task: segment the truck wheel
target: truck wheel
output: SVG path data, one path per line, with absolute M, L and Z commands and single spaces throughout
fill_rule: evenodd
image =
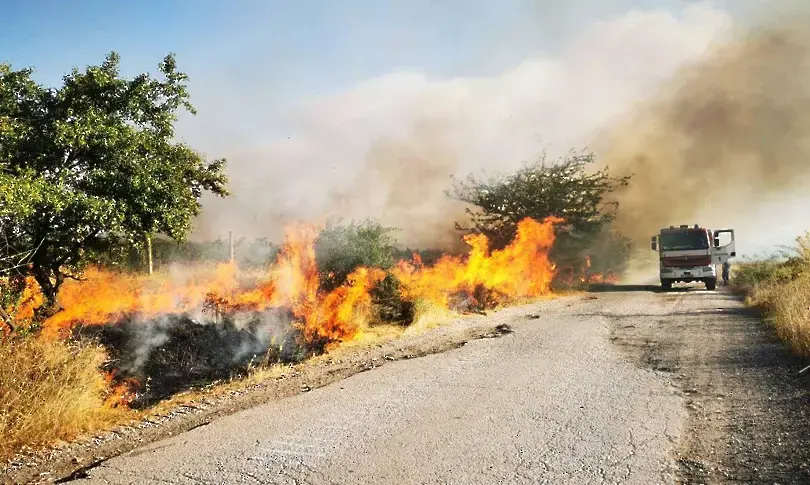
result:
M 717 279 L 707 279 L 705 283 L 706 289 L 710 291 L 714 291 L 716 288 Z
M 661 285 L 664 290 L 671 290 L 673 285 L 673 284 L 671 280 L 661 280 Z

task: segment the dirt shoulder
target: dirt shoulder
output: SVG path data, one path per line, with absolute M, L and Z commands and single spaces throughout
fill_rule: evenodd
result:
M 612 341 L 639 365 L 667 376 L 685 399 L 688 417 L 675 457 L 679 465 L 679 483 L 734 483 L 769 484 L 810 483 L 810 377 L 797 374 L 808 362 L 794 357 L 754 310 L 745 308 L 740 299 L 725 291 L 657 294 L 651 296 L 665 301 L 669 309 L 667 313 L 645 312 L 635 317 L 612 313 Z
M 141 418 L 112 430 L 46 450 L 23 453 L 13 459 L 2 469 L 3 483 L 64 483 L 83 478 L 87 471 L 115 456 L 131 452 L 147 444 L 206 425 L 214 420 L 260 404 L 306 392 L 346 378 L 352 375 L 382 366 L 387 362 L 418 357 L 457 348 L 472 340 L 483 338 L 493 338 L 509 332 L 509 328 L 499 325 L 500 319 L 493 319 L 483 315 L 475 315 L 456 319 L 434 328 L 410 331 L 392 338 L 344 346 L 324 355 L 296 365 L 271 370 L 258 377 L 196 391 L 190 396 L 180 396 L 143 413 Z M 496 313 L 520 311 L 519 307 L 506 309 Z

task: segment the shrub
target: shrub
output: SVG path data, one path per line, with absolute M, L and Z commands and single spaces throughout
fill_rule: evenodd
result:
M 358 267 L 374 267 L 387 270 L 393 266 L 395 250 L 392 233 L 394 228 L 386 227 L 373 220 L 368 219 L 360 222 L 353 221 L 348 224 L 330 223 L 319 234 L 315 242 L 316 262 L 321 275 L 321 288 L 326 291 L 330 291 L 346 282 L 347 276 Z

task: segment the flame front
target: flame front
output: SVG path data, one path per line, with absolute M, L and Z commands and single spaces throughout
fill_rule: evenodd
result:
M 236 264 L 226 263 L 173 275 L 132 275 L 91 268 L 86 271 L 82 281 L 67 281 L 57 297 L 62 309 L 44 323 L 43 336 L 53 338 L 70 331 L 73 327 L 111 324 L 133 316 L 147 319 L 167 314 L 192 314 L 213 313 L 213 318 L 241 311 L 264 311 L 274 308 L 287 308 L 308 342 L 338 342 L 353 338 L 371 314 L 371 291 L 387 274 L 380 268 L 358 267 L 343 285 L 330 292 L 321 291 L 314 244 L 318 233 L 317 228 L 305 225 L 288 227 L 286 239 L 273 265 L 263 274 L 240 272 Z M 515 239 L 505 249 L 491 251 L 486 236 L 479 234 L 465 236 L 471 250 L 464 256 L 445 255 L 432 266 L 425 266 L 416 255 L 412 261 L 401 261 L 391 272 L 402 284 L 402 298 L 409 301 L 424 300 L 445 308 L 464 307 L 464 301 L 486 306 L 549 293 L 556 266 L 549 260 L 549 252 L 554 243 L 554 227 L 561 219 L 550 217 L 541 222 L 527 218 L 519 223 Z
M 418 257 L 412 262 L 401 262 L 394 273 L 404 286 L 404 296 L 409 299 L 425 299 L 444 308 L 452 307 L 453 296 L 462 295 L 473 299 L 480 289 L 487 290 L 489 298 L 494 298 L 497 304 L 520 298 L 537 297 L 548 293 L 556 269 L 549 259 L 549 252 L 555 240 L 554 225 L 563 221 L 558 218 L 550 217 L 541 222 L 528 218 L 518 224 L 516 238 L 505 249 L 489 252 L 489 240 L 483 234 L 467 235 L 464 240 L 472 247 L 467 257 L 443 256 L 433 267 L 424 267 Z

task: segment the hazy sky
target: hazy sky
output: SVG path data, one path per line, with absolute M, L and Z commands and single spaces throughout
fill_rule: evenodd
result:
M 431 78 L 496 75 L 534 55 L 551 55 L 595 20 L 621 15 L 633 9 L 663 9 L 676 15 L 691 2 L 683 0 L 425 0 L 302 0 L 241 0 L 235 3 L 216 0 L 145 0 L 134 2 L 35 0 L 1 0 L 2 26 L 0 30 L 0 59 L 18 67 L 35 66 L 38 80 L 53 85 L 71 68 L 99 63 L 111 49 L 121 53 L 124 74 L 151 71 L 168 51 L 177 54 L 180 68 L 190 74 L 195 101 L 201 112 L 195 128 L 220 129 L 247 139 L 270 128 L 280 128 L 274 110 L 283 111 L 312 96 L 344 90 L 363 80 L 395 71 L 416 70 Z M 731 14 L 739 14 L 752 0 L 711 2 Z M 205 141 L 190 129 L 184 134 Z M 217 120 L 208 114 L 215 111 L 221 119 Z M 216 97 L 199 94 L 217 92 Z M 258 104 L 264 111 L 254 112 Z
M 236 2 L 193 0 L 118 2 L 100 1 L 0 0 L 0 62 L 11 62 L 14 67 L 34 66 L 39 81 L 55 85 L 70 68 L 100 63 L 111 49 L 121 54 L 124 75 L 152 71 L 167 52 L 175 52 L 180 69 L 190 74 L 192 101 L 200 112 L 194 119 L 182 118 L 179 135 L 212 157 L 229 156 L 235 198 L 226 204 L 207 203 L 208 220 L 200 221 L 201 234 L 216 236 L 232 227 L 241 234 L 276 236 L 283 220 L 316 217 L 340 201 L 354 200 L 342 215 L 384 217 L 401 226 L 430 217 L 441 189 L 435 180 L 449 174 L 513 164 L 534 156 L 547 145 L 587 142 L 589 134 L 642 99 L 683 64 L 698 57 L 732 25 L 742 24 L 762 13 L 757 8 L 796 3 L 749 0 L 702 1 L 670 0 L 386 0 L 243 0 Z M 806 221 L 803 213 L 794 212 L 793 219 L 782 221 L 778 233 L 763 231 L 742 247 L 752 252 L 790 239 Z M 402 207 L 400 188 L 385 186 L 403 177 L 434 192 L 415 196 L 414 207 Z M 385 168 L 402 162 L 403 152 L 416 162 L 417 170 Z M 372 186 L 371 195 L 358 195 L 357 186 Z M 377 179 L 363 175 L 377 170 Z M 418 160 L 430 160 L 426 169 Z

